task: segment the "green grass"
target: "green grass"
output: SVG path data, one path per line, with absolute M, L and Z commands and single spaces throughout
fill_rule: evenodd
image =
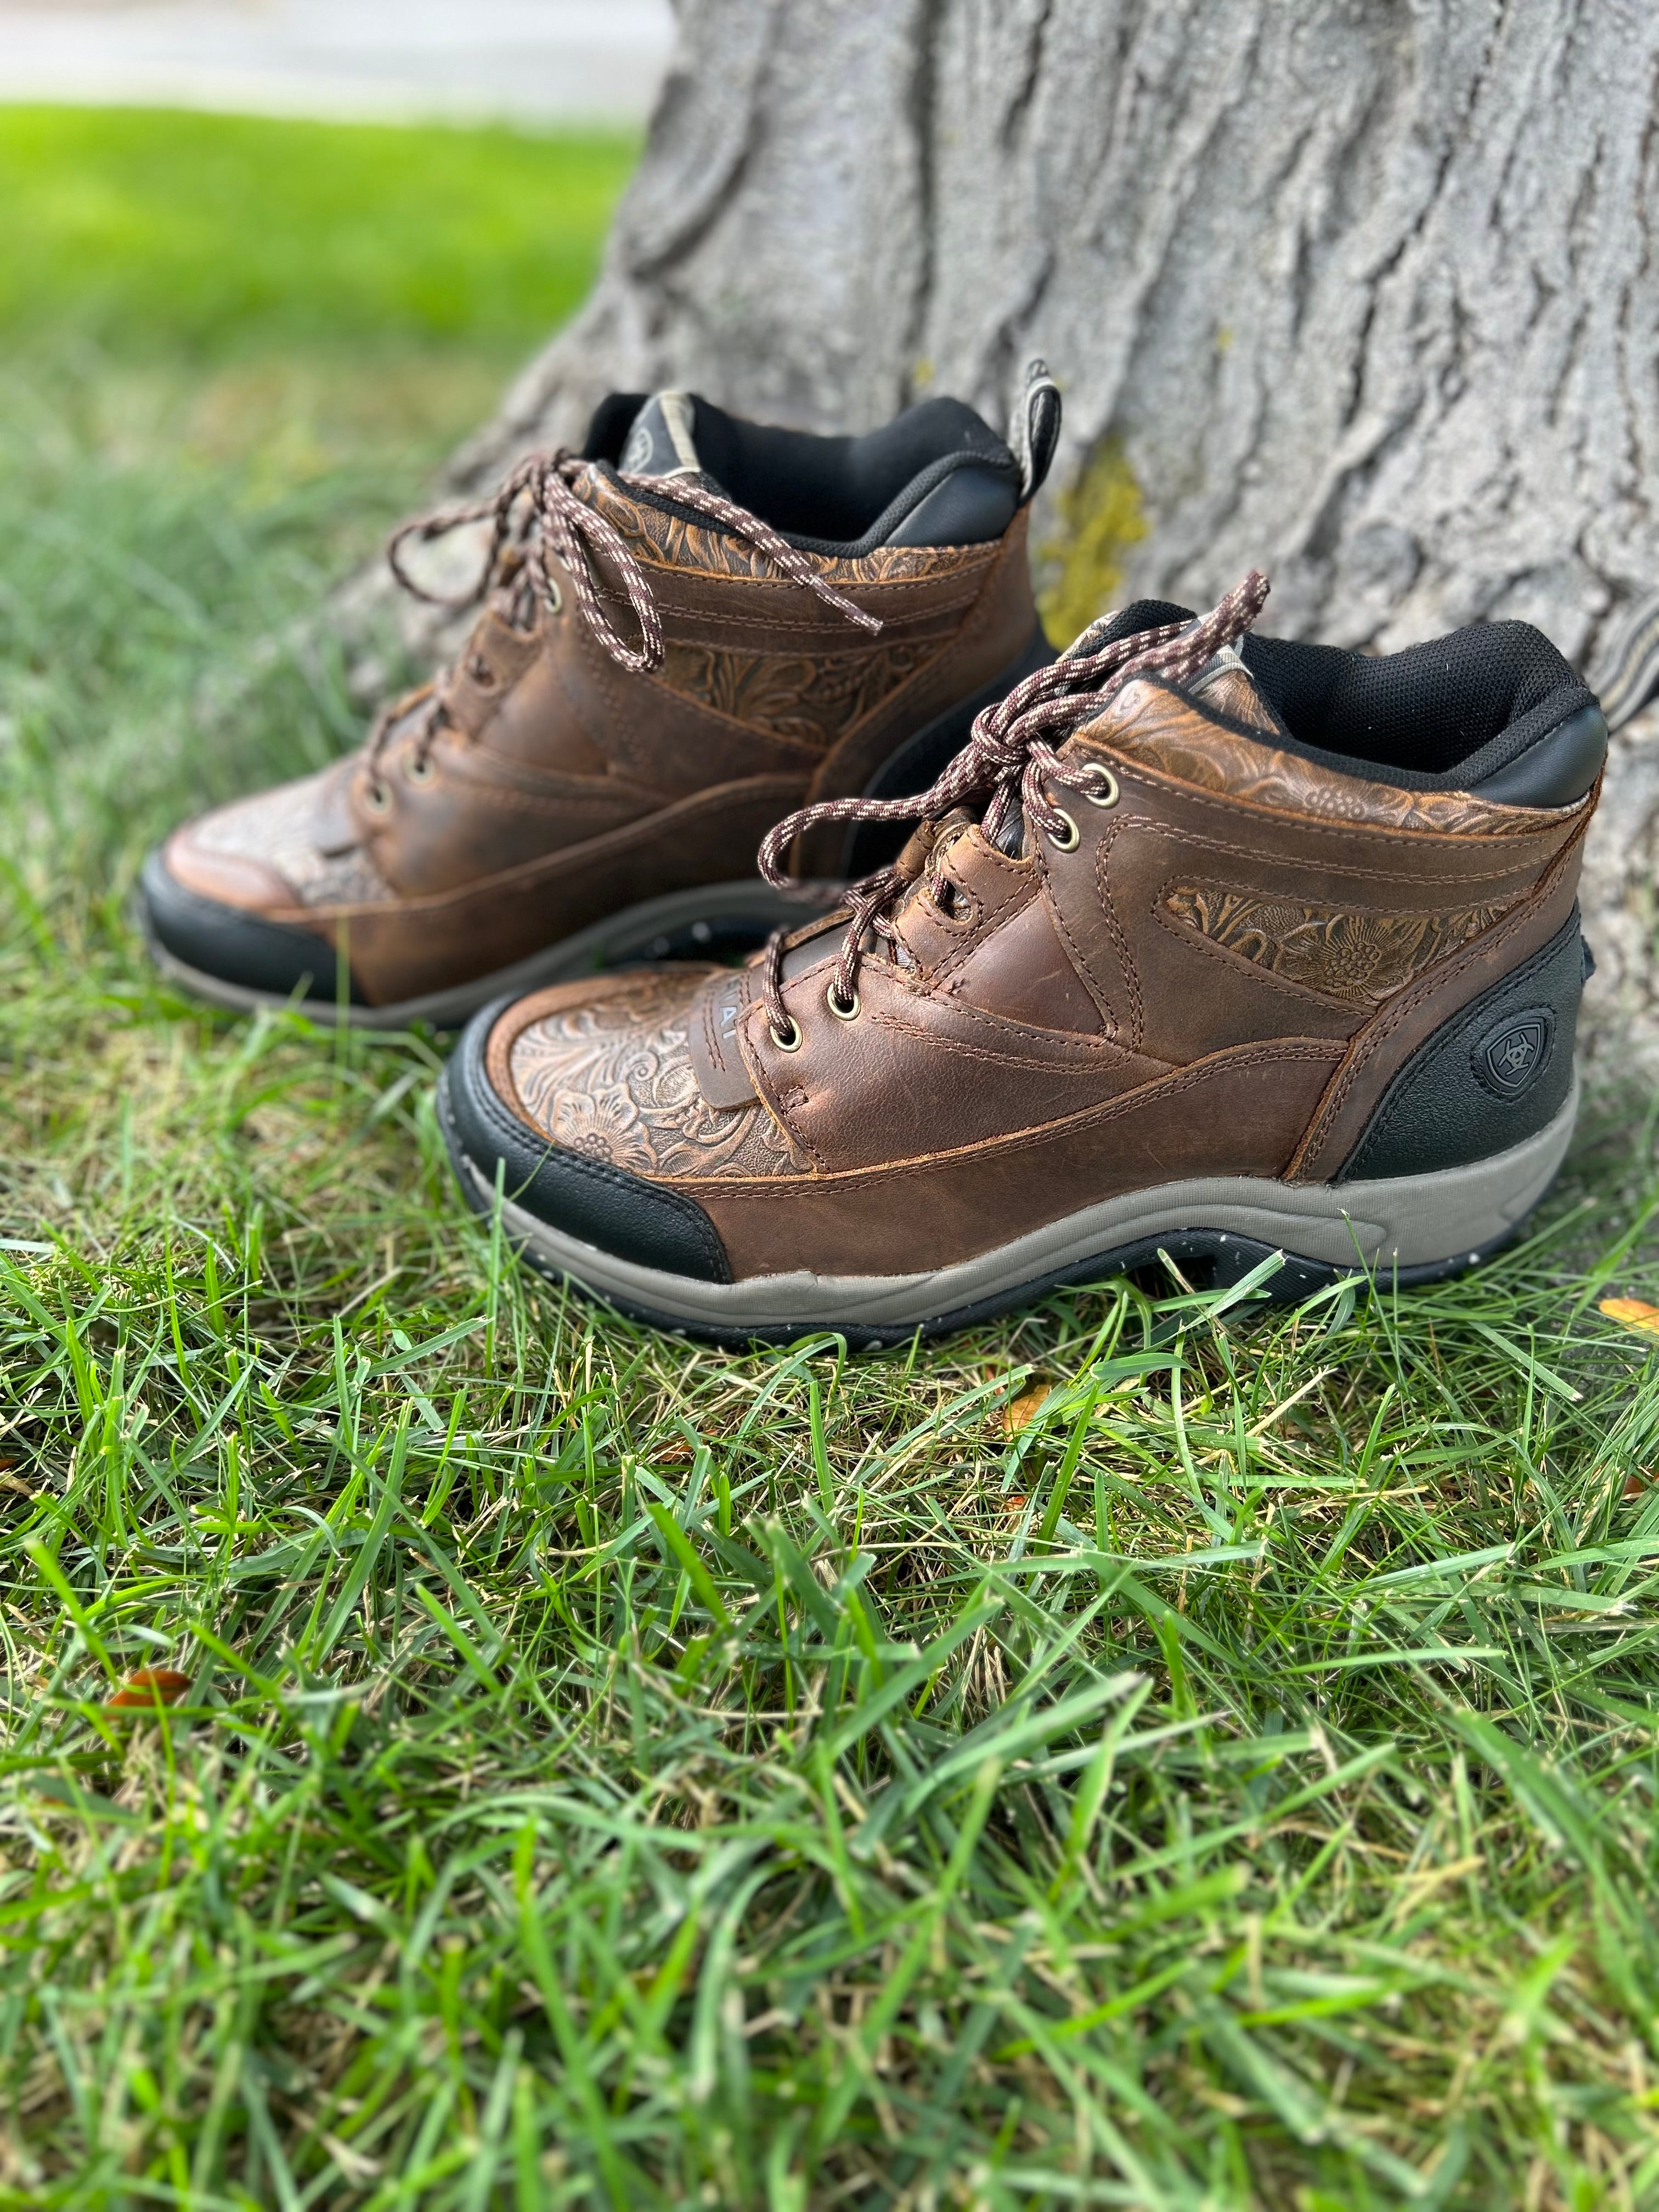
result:
M 613 133 L 538 139 L 501 131 L 446 131 L 305 124 L 193 114 L 27 107 L 0 109 L 0 201 L 9 212 L 0 266 L 0 324 L 27 331 L 55 324 L 176 363 L 186 357 L 216 362 L 303 343 L 343 358 L 448 340 L 474 350 L 516 349 L 551 327 L 586 292 L 598 240 L 637 150 L 632 137 Z
M 448 131 L 296 124 L 193 114 L 0 106 L 0 411 L 15 414 L 17 380 L 49 392 L 54 411 L 83 441 L 121 459 L 229 466 L 259 489 L 279 492 L 324 474 L 358 471 L 357 495 L 380 509 L 410 495 L 437 459 L 491 408 L 510 372 L 586 294 L 609 215 L 638 151 L 634 137 L 616 131 L 537 139 L 499 130 Z
M 641 1332 L 522 1277 L 454 1198 L 432 1118 L 430 1041 L 330 1036 L 293 1018 L 222 1023 L 178 1000 L 146 966 L 123 903 L 147 837 L 204 798 L 324 758 L 358 727 L 329 657 L 283 643 L 431 459 L 436 414 L 288 469 L 262 421 L 205 445 L 195 396 L 231 356 L 252 377 L 268 357 L 185 279 L 175 354 L 144 318 L 63 337 L 76 313 L 38 303 L 11 360 L 0 447 L 0 1313 L 5 1739 L 0 1785 L 0 2204 L 518 2212 L 534 2206 L 1288 2208 L 1630 2208 L 1659 2203 L 1659 1932 L 1656 1932 L 1659 1384 L 1651 1342 L 1599 1315 L 1606 1291 L 1659 1297 L 1659 1155 L 1648 1100 L 1603 1089 L 1534 1243 L 1468 1282 L 1267 1314 L 1164 1285 L 1103 1285 L 915 1355 L 726 1357 Z M 111 1712 L 112 1686 L 141 1665 L 182 1668 L 189 1697 L 166 1717 Z M 309 355 L 324 410 L 388 340 L 367 326 Z M 291 363 L 309 307 L 270 307 L 270 358 Z M 175 125 L 119 118 L 110 143 L 176 149 Z M 519 177 L 526 149 L 477 137 L 466 158 Z M 222 126 L 289 174 L 282 130 Z M 480 377 L 539 330 L 478 339 Z

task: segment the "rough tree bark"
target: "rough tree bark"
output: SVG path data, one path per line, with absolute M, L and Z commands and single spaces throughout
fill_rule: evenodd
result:
M 682 0 L 680 48 L 588 308 L 529 368 L 456 471 L 476 483 L 532 443 L 571 437 L 605 389 L 690 384 L 744 411 L 814 426 L 873 424 L 908 398 L 951 390 L 999 416 L 1029 354 L 1047 356 L 1066 393 L 1066 441 L 1044 527 L 1073 549 L 1063 598 L 1151 592 L 1206 605 L 1254 562 L 1274 579 L 1267 628 L 1383 648 L 1485 617 L 1524 616 L 1591 665 L 1622 608 L 1659 582 L 1659 8 L 1638 0 Z M 1650 711 L 1617 738 L 1584 900 L 1601 972 L 1593 988 L 1593 1033 L 1659 1047 L 1652 888 L 1659 825 L 1659 715 Z

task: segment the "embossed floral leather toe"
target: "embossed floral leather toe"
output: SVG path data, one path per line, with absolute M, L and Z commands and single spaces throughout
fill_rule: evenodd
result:
M 400 547 L 471 520 L 494 522 L 477 622 L 455 665 L 384 712 L 368 745 L 328 770 L 211 812 L 178 830 L 147 862 L 140 890 L 149 941 L 165 968 L 202 996 L 236 1009 L 309 997 L 371 1025 L 457 1021 L 496 994 L 719 938 L 754 945 L 791 906 L 752 874 L 757 842 L 786 809 L 831 796 L 920 790 L 963 744 L 977 710 L 1052 656 L 1038 629 L 1026 554 L 1027 504 L 1052 457 L 1060 413 L 1056 387 L 1035 363 L 1006 443 L 962 403 L 934 398 L 865 437 L 823 438 L 742 422 L 692 394 L 615 395 L 599 410 L 583 453 L 532 456 L 490 502 L 412 526 L 392 542 L 393 567 L 413 590 Z M 845 837 L 818 837 L 800 856 L 811 873 L 836 879 L 858 865 Z
M 1104 622 L 979 720 L 972 742 L 920 800 L 813 805 L 779 824 L 762 849 L 772 880 L 799 838 L 830 823 L 924 817 L 896 861 L 853 889 L 845 907 L 736 971 L 651 969 L 502 1002 L 476 1018 L 445 1074 L 441 1113 L 465 1190 L 537 1264 L 642 1316 L 730 1341 L 832 1327 L 862 1342 L 936 1329 L 1164 1252 L 1225 1282 L 1279 1252 L 1280 1295 L 1366 1267 L 1419 1279 L 1474 1262 L 1511 1237 L 1556 1174 L 1575 1119 L 1574 1032 L 1583 969 L 1575 886 L 1607 744 L 1598 705 L 1547 641 L 1523 623 L 1492 623 L 1382 659 L 1248 635 L 1267 586 L 1254 575 L 1208 617 L 1146 604 Z

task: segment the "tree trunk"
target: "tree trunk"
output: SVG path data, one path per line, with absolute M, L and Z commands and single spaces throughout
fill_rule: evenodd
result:
M 572 438 L 605 390 L 690 385 L 744 412 L 817 427 L 866 427 L 928 392 L 956 392 L 1000 420 L 1028 355 L 1046 356 L 1066 392 L 1065 446 L 1039 526 L 1054 627 L 1073 629 L 1105 603 L 1142 592 L 1207 605 L 1255 562 L 1274 580 L 1265 629 L 1382 649 L 1486 617 L 1523 616 L 1591 665 L 1623 609 L 1659 579 L 1659 520 L 1646 475 L 1659 446 L 1659 273 L 1650 257 L 1659 197 L 1659 11 L 1644 0 L 684 0 L 679 51 L 589 307 L 526 372 L 456 471 L 476 484 L 529 444 Z M 1588 928 L 1601 965 L 1590 997 L 1593 1032 L 1659 1044 L 1659 981 L 1650 914 L 1659 811 L 1659 717 L 1644 714 L 1617 738 L 1585 886 Z

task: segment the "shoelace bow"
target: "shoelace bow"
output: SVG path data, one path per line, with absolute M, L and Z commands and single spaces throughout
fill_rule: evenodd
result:
M 494 580 L 508 580 L 521 565 L 532 587 L 554 615 L 562 609 L 561 593 L 546 565 L 550 547 L 572 580 L 582 617 L 606 654 L 624 671 L 646 675 L 662 666 L 665 649 L 660 616 L 647 574 L 617 528 L 574 489 L 592 464 L 562 448 L 528 456 L 512 471 L 494 496 L 412 520 L 395 531 L 387 546 L 387 562 L 400 586 L 423 602 L 459 611 L 482 600 Z M 852 623 L 872 634 L 881 631 L 882 622 L 833 586 L 805 555 L 753 513 L 695 480 L 653 478 L 619 474 L 617 481 L 631 490 L 666 496 L 748 543 L 787 579 L 804 586 Z M 425 544 L 481 520 L 492 521 L 492 539 L 475 586 L 460 595 L 434 592 L 419 583 L 403 565 L 403 550 L 411 540 Z M 601 555 L 618 578 L 640 629 L 640 644 L 630 647 L 613 627 L 602 602 L 594 556 Z M 442 679 L 434 687 L 414 757 L 422 763 L 445 710 Z M 368 746 L 371 769 L 376 767 L 391 729 L 414 702 L 406 698 L 388 708 L 377 722 Z
M 1008 826 L 1017 799 L 1026 823 L 1066 850 L 1076 842 L 1076 826 L 1048 797 L 1044 785 L 1059 785 L 1107 805 L 1116 803 L 1116 781 L 1100 763 L 1063 760 L 1053 744 L 1100 714 L 1113 695 L 1138 677 L 1156 676 L 1180 684 L 1253 626 L 1269 591 L 1267 577 L 1254 569 L 1210 613 L 1195 622 L 1173 623 L 1090 649 L 1110 616 L 1090 626 L 1057 661 L 1031 675 L 976 717 L 968 742 L 926 793 L 888 800 L 854 798 L 817 802 L 789 815 L 770 831 L 758 851 L 759 872 L 776 889 L 794 887 L 782 857 L 794 840 L 820 823 L 935 822 L 972 799 L 988 798 L 981 828 L 993 843 Z M 896 945 L 899 935 L 886 909 L 921 872 L 893 863 L 848 886 L 843 900 L 849 915 L 829 995 L 832 1011 L 849 1020 L 858 1012 L 857 975 L 871 935 Z M 775 1043 L 786 1051 L 798 1048 L 802 1035 L 782 999 L 783 956 L 795 933 L 786 927 L 775 932 L 765 948 L 763 990 Z

